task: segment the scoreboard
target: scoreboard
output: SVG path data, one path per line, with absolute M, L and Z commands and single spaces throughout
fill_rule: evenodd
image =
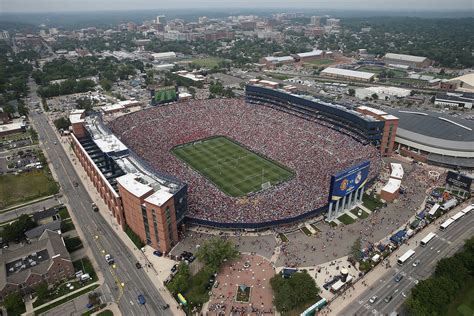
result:
M 336 174 L 331 177 L 329 196 L 328 198 L 329 202 L 336 201 L 346 196 L 364 186 L 367 181 L 368 176 L 370 167 L 370 161 L 365 161 L 361 163 L 350 168 L 340 172 Z

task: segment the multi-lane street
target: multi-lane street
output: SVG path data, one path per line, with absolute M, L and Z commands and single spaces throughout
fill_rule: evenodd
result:
M 436 264 L 440 259 L 451 256 L 463 246 L 464 240 L 474 234 L 474 218 L 473 214 L 469 214 L 459 222 L 453 224 L 445 231 L 440 231 L 438 227 L 433 232 L 437 235 L 424 247 L 416 245 L 412 242 L 409 248 L 414 250 L 415 254 L 401 266 L 397 264 L 388 270 L 384 275 L 380 277 L 378 284 L 368 289 L 353 301 L 341 314 L 346 315 L 390 315 L 393 311 L 397 311 L 403 303 L 405 299 L 410 293 L 411 288 L 421 280 L 429 277 L 434 271 Z M 394 281 L 396 275 L 401 275 L 403 278 L 398 282 Z M 369 301 L 373 296 L 377 296 L 376 300 L 372 305 Z M 428 230 L 420 233 L 423 237 L 428 234 Z
M 142 269 L 138 270 L 135 266 L 136 261 L 132 253 L 100 214 L 92 211 L 91 206 L 92 201 L 88 193 L 82 184 L 73 166 L 67 156 L 45 114 L 34 111 L 33 105 L 40 101 L 36 95 L 36 84 L 30 80 L 30 119 L 38 132 L 39 138 L 59 180 L 64 198 L 75 218 L 76 229 L 82 230 L 85 240 L 86 247 L 90 247 L 92 253 L 105 279 L 105 283 L 102 288 L 106 301 L 116 301 L 123 315 L 171 315 L 170 310 L 163 310 L 162 306 L 166 304 L 156 287 Z M 115 259 L 115 266 L 109 265 L 104 258 L 105 253 L 110 253 Z M 142 305 L 138 304 L 137 298 L 140 293 L 146 297 L 146 304 Z M 76 188 L 72 182 L 78 183 Z

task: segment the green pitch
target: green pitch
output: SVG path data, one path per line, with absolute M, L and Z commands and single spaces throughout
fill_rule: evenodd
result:
M 262 190 L 262 183 L 270 183 L 274 185 L 292 178 L 294 174 L 290 169 L 256 154 L 225 137 L 219 136 L 178 146 L 172 149 L 172 153 L 208 179 L 222 191 L 228 195 L 235 197 L 239 197 L 244 196 L 250 193 Z
M 176 98 L 176 92 L 174 89 L 171 89 L 167 90 L 157 91 L 155 94 L 155 99 L 157 103 L 166 102 L 172 100 Z

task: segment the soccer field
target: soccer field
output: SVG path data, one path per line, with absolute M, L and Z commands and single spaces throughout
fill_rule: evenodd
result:
M 222 191 L 228 195 L 235 197 L 245 196 L 250 193 L 258 191 L 262 189 L 262 183 L 270 183 L 274 185 L 292 178 L 294 173 L 289 169 L 277 163 L 273 162 L 258 155 L 225 137 L 220 136 L 178 146 L 172 149 L 172 153 L 208 179 Z

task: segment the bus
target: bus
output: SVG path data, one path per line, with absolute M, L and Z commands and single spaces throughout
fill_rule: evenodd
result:
M 468 206 L 461 211 L 462 212 L 466 215 L 470 212 L 474 210 L 474 204 L 472 204 Z
M 440 225 L 440 230 L 443 231 L 447 229 L 453 222 L 454 224 L 454 220 L 451 218 L 450 218 L 445 221 L 445 222 Z
M 461 211 L 459 211 L 459 212 L 452 216 L 451 218 L 453 221 L 457 221 L 463 217 L 466 214 Z
M 405 262 L 415 254 L 415 251 L 411 249 L 409 249 L 406 253 L 399 258 L 397 262 L 399 264 L 397 265 L 401 265 Z
M 435 233 L 431 232 L 426 236 L 426 237 L 421 240 L 420 245 L 423 247 L 427 245 L 429 241 L 431 241 L 436 235 Z

